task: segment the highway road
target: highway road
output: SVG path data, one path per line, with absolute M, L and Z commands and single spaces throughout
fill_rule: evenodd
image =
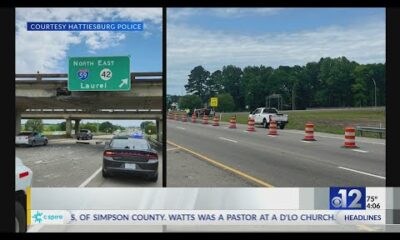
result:
M 162 187 L 162 152 L 158 151 L 159 159 L 159 177 L 156 183 L 151 182 L 139 177 L 121 176 L 115 176 L 107 179 L 103 178 L 101 172 L 103 151 L 105 146 L 105 142 L 111 139 L 113 135 L 104 135 L 100 136 L 95 136 L 93 140 L 81 141 L 72 138 L 54 139 L 50 139 L 48 146 L 22 147 L 16 147 L 16 156 L 20 158 L 26 166 L 32 169 L 33 175 L 32 187 Z
M 379 139 L 373 139 L 357 137 L 356 142 L 358 149 L 350 149 L 342 148 L 345 136 L 332 134 L 318 133 L 314 134 L 317 141 L 310 142 L 302 141 L 305 132 L 296 130 L 278 130 L 278 136 L 268 136 L 268 130 L 257 126 L 255 132 L 246 132 L 247 125 L 237 124 L 237 129 L 229 129 L 227 123 L 222 123 L 219 127 L 198 123 L 184 122 L 167 119 L 167 163 L 168 173 L 171 167 L 191 163 L 195 159 L 206 163 L 210 166 L 191 178 L 201 179 L 192 184 L 196 186 L 213 187 L 219 186 L 219 181 L 209 181 L 209 177 L 213 175 L 214 168 L 222 169 L 226 173 L 242 179 L 255 186 L 272 187 L 318 187 L 341 186 L 385 186 L 385 140 Z M 172 175 L 173 179 L 167 174 L 167 186 L 171 186 L 170 181 L 175 186 L 190 187 L 192 183 L 186 179 L 185 170 Z M 179 157 L 180 152 L 184 152 L 190 156 L 186 158 Z M 237 185 L 233 183 L 233 186 L 242 187 L 244 182 L 236 181 Z

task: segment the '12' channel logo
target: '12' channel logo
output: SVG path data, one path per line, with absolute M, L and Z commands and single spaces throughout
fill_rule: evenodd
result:
M 351 210 L 365 210 L 366 208 L 366 204 L 365 187 L 330 187 L 330 209 L 333 210 L 338 210 L 342 209 Z

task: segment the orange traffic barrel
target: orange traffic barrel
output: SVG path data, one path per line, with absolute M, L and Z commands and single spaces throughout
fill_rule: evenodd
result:
M 208 124 L 208 117 L 209 116 L 205 115 L 204 114 L 202 124 Z
M 236 127 L 236 117 L 234 116 L 232 116 L 230 120 L 229 128 L 235 129 Z
M 247 131 L 254 132 L 255 130 L 254 124 L 255 125 L 254 119 L 253 119 L 249 117 L 248 122 L 248 126 Z
M 277 125 L 275 120 L 270 120 L 269 128 L 269 132 L 268 135 L 278 135 L 277 130 Z
M 316 139 L 314 137 L 314 124 L 310 122 L 308 122 L 307 124 L 306 122 L 305 129 L 305 137 L 302 139 L 305 141 L 316 141 Z
M 213 123 L 212 126 L 219 126 L 219 119 L 217 115 L 215 115 L 213 119 Z
M 191 118 L 191 122 L 194 123 L 196 123 L 196 117 L 195 113 L 193 113 Z
M 359 148 L 356 146 L 355 139 L 355 135 L 356 131 L 354 127 L 346 127 L 345 130 L 345 141 L 343 146 L 341 147 L 350 148 Z

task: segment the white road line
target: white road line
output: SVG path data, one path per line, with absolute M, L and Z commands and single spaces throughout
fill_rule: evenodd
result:
M 166 150 L 169 151 L 180 149 L 176 147 L 177 148 L 170 148 Z
M 381 179 L 385 179 L 384 180 L 387 178 L 381 176 L 368 173 L 352 169 L 339 166 L 338 168 L 349 171 L 355 172 L 357 173 L 366 175 L 374 177 Z
M 303 141 L 303 140 L 300 142 L 307 143 L 312 143 L 309 141 Z
M 266 136 L 273 137 L 278 137 L 275 135 L 268 135 Z
M 28 227 L 27 232 L 39 232 L 40 230 L 44 225 L 45 224 L 34 224 L 36 225 L 32 225 Z
M 185 128 L 181 127 L 175 127 L 179 129 L 185 130 Z
M 358 152 L 364 153 L 368 153 L 368 151 L 356 149 L 352 149 L 353 151 Z
M 80 185 L 79 184 L 79 188 L 82 188 L 86 186 L 94 177 L 100 173 L 101 170 L 102 172 L 102 167 L 101 167 L 87 179 Z
M 228 139 L 223 137 L 219 137 L 219 139 L 232 142 L 236 143 L 239 141 Z

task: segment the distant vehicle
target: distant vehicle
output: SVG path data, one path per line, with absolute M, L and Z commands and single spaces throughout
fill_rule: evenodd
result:
M 77 138 L 77 140 L 89 140 L 93 139 L 93 135 L 90 130 L 86 129 L 81 129 L 76 136 Z
M 136 132 L 134 133 L 129 137 L 139 139 L 143 139 L 143 134 L 139 132 Z
M 15 232 L 27 232 L 27 217 L 26 210 L 27 212 L 26 206 L 27 198 L 26 193 L 28 187 L 31 187 L 32 177 L 32 171 L 22 163 L 21 159 L 17 157 L 15 159 L 16 163 L 15 174 Z
M 276 122 L 280 129 L 284 129 L 285 126 L 288 122 L 288 115 L 279 113 L 278 112 L 275 108 L 267 108 L 261 107 L 263 108 L 258 108 L 249 114 L 250 118 L 254 119 L 256 125 L 257 124 L 262 124 L 264 128 L 269 128 L 269 126 L 271 119 L 276 121 Z
M 18 134 L 16 137 L 15 143 L 17 146 L 22 145 L 34 146 L 39 145 L 47 145 L 48 143 L 48 138 L 40 133 L 38 132 L 26 131 Z
M 57 88 L 56 91 L 56 96 L 69 96 L 71 95 L 71 91 L 70 91 L 66 88 Z
M 190 112 L 189 115 L 192 115 L 193 113 L 194 112 L 197 118 L 200 117 L 205 116 L 203 115 L 210 116 L 214 116 L 214 111 L 211 110 L 213 109 L 204 108 L 200 108 L 202 109 L 194 109 L 193 112 Z
M 108 145 L 107 143 L 103 155 L 102 177 L 106 178 L 118 173 L 123 174 L 128 174 L 142 176 L 151 181 L 156 182 L 158 178 L 158 153 L 150 147 L 149 143 L 145 139 L 133 138 L 129 136 L 114 136 Z

